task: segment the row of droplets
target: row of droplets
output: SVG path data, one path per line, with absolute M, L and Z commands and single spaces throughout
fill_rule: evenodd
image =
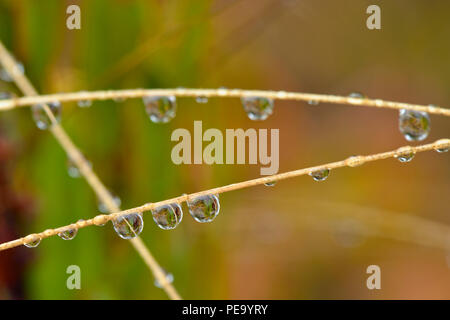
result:
M 191 216 L 197 221 L 201 223 L 211 222 L 216 218 L 220 210 L 220 204 L 218 195 L 210 194 L 212 195 L 202 195 L 186 201 Z M 170 230 L 176 228 L 181 222 L 183 218 L 183 210 L 179 203 L 172 203 L 153 208 L 151 211 L 153 219 L 160 228 L 166 230 Z M 112 221 L 116 233 L 123 239 L 130 239 L 135 237 L 141 233 L 143 228 L 143 219 L 141 211 L 121 216 Z M 409 162 L 414 158 L 415 154 L 414 148 L 408 146 L 398 148 L 394 155 L 400 162 Z M 327 168 L 317 170 L 313 170 L 308 174 L 316 181 L 323 181 L 327 179 L 330 173 L 331 169 Z M 58 234 L 63 240 L 71 240 L 77 235 L 77 228 L 72 228 Z M 448 139 L 442 139 L 436 145 L 435 150 L 439 153 L 449 152 Z M 364 163 L 363 157 L 359 156 L 351 156 L 346 161 L 348 166 L 355 167 Z M 68 173 L 72 178 L 80 177 L 80 173 L 73 161 L 68 160 Z M 25 241 L 25 246 L 30 247 L 36 247 L 40 242 L 40 238 L 32 237 Z M 99 201 L 98 208 L 101 213 L 108 213 L 109 211 L 107 207 L 103 202 Z M 121 206 L 121 199 L 117 196 L 110 194 L 117 208 Z M 265 185 L 270 187 L 276 185 L 276 180 L 265 182 Z M 87 160 L 89 166 L 93 165 Z
M 427 138 L 431 127 L 431 123 L 429 115 L 425 112 L 403 109 L 399 110 L 399 130 L 408 141 L 421 141 Z M 177 105 L 175 96 L 147 96 L 143 98 L 146 111 L 151 121 L 155 123 L 166 123 L 172 120 L 176 115 Z M 273 99 L 262 97 L 242 97 L 241 101 L 244 109 L 251 120 L 259 121 L 267 119 L 273 113 L 274 105 Z M 42 104 L 32 105 L 31 109 L 33 118 L 38 128 L 43 130 L 47 129 L 51 126 L 51 122 Z M 46 104 L 54 115 L 56 120 L 59 122 L 61 118 L 61 103 L 57 101 Z M 83 108 L 92 106 L 92 100 L 80 100 L 77 105 Z M 348 96 L 353 99 L 364 99 L 368 97 L 360 93 L 352 93 Z M 195 99 L 199 103 L 207 103 L 209 99 L 205 96 L 200 96 Z M 0 92 L 0 99 L 7 99 L 12 96 L 6 92 Z M 320 103 L 316 100 L 311 100 L 307 103 L 314 106 Z M 436 107 L 434 104 L 429 107 Z
M 220 204 L 218 195 L 202 195 L 186 201 L 189 212 L 196 221 L 202 223 L 212 222 L 217 216 L 220 210 Z M 153 208 L 151 211 L 154 222 L 162 229 L 167 230 L 175 229 L 181 222 L 183 218 L 183 211 L 180 203 L 172 203 Z M 141 211 L 120 216 L 112 221 L 114 229 L 119 236 L 124 239 L 131 239 L 137 236 L 142 232 L 144 223 Z M 310 173 L 310 175 L 315 181 L 322 181 L 326 179 L 330 172 L 329 168 L 316 171 Z M 77 228 L 70 228 L 57 235 L 64 240 L 73 240 L 77 234 Z M 24 245 L 30 248 L 37 247 L 41 239 L 37 237 L 32 237 L 28 241 L 26 240 Z M 73 162 L 70 162 L 69 173 L 72 176 L 79 176 L 78 169 L 73 166 Z M 107 206 L 103 202 L 99 201 L 98 208 L 101 213 L 109 213 Z M 121 204 L 121 199 L 117 196 L 110 194 L 115 204 L 118 208 Z M 274 181 L 264 185 L 271 186 L 275 185 Z M 78 172 L 74 175 L 75 170 Z
M 187 206 L 192 217 L 197 221 L 201 223 L 205 223 L 213 221 L 217 216 L 220 210 L 220 204 L 218 195 L 204 195 L 187 200 Z M 181 222 L 183 218 L 183 211 L 180 203 L 172 203 L 157 207 L 151 210 L 152 216 L 154 221 L 160 229 L 168 230 L 175 229 Z M 143 220 L 142 213 L 138 212 L 121 216 L 112 221 L 116 233 L 123 239 L 132 239 L 141 233 L 143 228 Z M 394 156 L 401 162 L 409 162 L 416 156 L 413 147 L 407 146 L 398 149 Z M 331 169 L 326 168 L 318 170 L 312 171 L 308 174 L 316 181 L 323 181 L 327 179 L 330 173 Z M 71 240 L 77 235 L 77 228 L 70 229 L 58 234 L 63 240 Z M 347 162 L 350 167 L 356 167 L 363 163 L 361 156 L 353 156 L 347 159 Z M 80 175 L 78 170 L 72 161 L 69 161 L 68 174 L 73 177 L 79 177 Z M 449 152 L 450 147 L 445 146 L 448 141 L 444 139 L 443 147 L 438 146 L 434 149 L 439 153 Z M 40 239 L 32 239 L 26 242 L 24 246 L 31 247 L 35 247 L 40 243 Z M 103 202 L 99 201 L 98 208 L 101 213 L 108 213 L 109 211 L 107 207 Z M 114 202 L 118 208 L 121 204 L 121 200 L 118 196 L 111 194 Z M 276 180 L 264 183 L 267 187 L 275 186 Z
M 218 195 L 202 195 L 186 201 L 191 216 L 198 222 L 203 223 L 211 222 L 218 216 L 220 209 L 220 204 Z M 152 209 L 151 212 L 154 222 L 162 229 L 169 230 L 176 228 L 181 222 L 183 218 L 183 211 L 180 203 L 173 203 L 164 205 Z M 135 212 L 120 216 L 112 221 L 115 232 L 123 239 L 131 239 L 137 236 L 142 232 L 144 224 L 142 212 Z M 64 240 L 73 240 L 77 234 L 78 229 L 75 226 L 57 234 Z M 30 248 L 37 247 L 41 240 L 36 234 L 26 237 L 24 245 Z M 103 213 L 108 213 L 107 207 L 103 203 L 99 202 L 99 210 Z M 121 203 L 120 198 L 113 196 L 113 200 L 118 207 Z M 85 221 L 79 220 L 78 223 Z M 105 225 L 103 223 L 98 225 Z

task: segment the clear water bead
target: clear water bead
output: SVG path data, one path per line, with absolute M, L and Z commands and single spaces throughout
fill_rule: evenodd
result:
M 0 100 L 4 100 L 13 98 L 13 94 L 9 92 L 0 92 Z
M 77 234 L 78 230 L 79 229 L 69 229 L 60 233 L 58 233 L 58 235 L 61 239 L 66 240 L 70 240 L 74 239 Z
M 164 270 L 163 270 L 165 275 L 165 279 L 167 282 L 168 283 L 173 283 L 174 279 L 174 278 L 173 274 L 168 272 Z M 156 287 L 161 288 L 163 287 L 161 283 L 157 280 L 159 279 L 155 279 L 154 284 Z
M 312 172 L 309 175 L 316 181 L 323 181 L 329 176 L 330 170 L 328 169 L 322 169 L 324 170 L 320 170 Z
M 141 213 L 131 213 L 117 218 L 113 221 L 113 225 L 116 232 L 121 238 L 126 240 L 131 239 L 137 236 L 142 232 L 144 223 Z
M 73 178 L 77 178 L 81 177 L 81 173 L 80 171 L 73 160 L 69 157 L 67 160 L 67 167 L 68 175 Z M 86 160 L 87 163 L 90 168 L 92 168 L 92 164 L 90 161 Z
M 430 124 L 431 126 L 429 115 L 425 112 L 416 111 L 412 110 L 402 109 L 399 113 L 399 127 L 400 131 L 408 141 L 421 141 L 425 139 L 428 135 L 430 130 Z
M 241 99 L 244 109 L 251 120 L 263 120 L 267 119 L 269 115 L 273 114 L 274 103 L 272 99 L 261 97 L 243 97 Z
M 24 245 L 25 246 L 29 248 L 33 248 L 37 247 L 40 243 L 41 242 L 41 238 L 39 236 L 35 235 L 30 235 L 25 238 Z
M 436 145 L 435 150 L 439 153 L 444 153 L 449 151 L 450 149 L 450 139 L 441 139 L 437 141 L 436 140 Z
M 204 196 L 200 196 L 190 200 L 187 203 L 191 216 L 197 221 L 201 223 L 211 222 L 215 219 L 218 214 L 220 210 L 220 205 L 219 201 L 218 196 L 214 195 L 206 195 Z
M 319 105 L 319 101 L 317 100 L 309 100 L 306 102 L 310 105 L 315 106 Z
M 365 99 L 366 97 L 365 95 L 359 92 L 353 92 L 349 94 L 350 99 L 351 98 L 360 99 Z
M 36 104 L 31 107 L 32 111 L 32 115 L 37 127 L 42 130 L 45 130 L 49 128 L 52 124 L 52 123 L 45 109 L 43 104 Z M 58 102 L 52 102 L 47 104 L 50 110 L 53 114 L 57 122 L 59 123 L 61 119 L 61 104 Z
M 176 113 L 176 96 L 147 96 L 142 98 L 145 105 L 146 111 L 152 122 L 157 123 L 167 123 L 175 117 Z
M 153 209 L 152 212 L 153 219 L 160 229 L 168 230 L 176 228 L 183 218 L 183 214 L 181 206 L 177 203 L 171 203 L 173 204 L 164 205 Z
M 98 208 L 101 213 L 108 213 L 110 212 L 107 205 L 101 201 L 99 199 L 98 204 Z M 121 200 L 118 196 L 111 194 L 111 196 L 113 199 L 114 204 L 118 207 L 122 206 L 121 205 Z
M 415 154 L 411 147 L 403 147 L 398 149 L 396 155 L 395 153 L 395 158 L 399 160 L 401 162 L 409 162 L 414 158 Z
M 269 182 L 263 184 L 266 186 L 271 187 L 276 185 L 276 181 L 273 181 Z
M 196 98 L 196 102 L 200 104 L 204 104 L 208 102 L 208 97 L 204 96 L 197 96 Z
M 12 82 L 13 80 L 13 79 L 8 71 L 3 68 L 1 68 L 0 71 L 0 79 L 6 82 Z M 13 72 L 17 74 L 24 74 L 24 67 L 22 63 L 16 63 L 16 64 L 14 67 Z
M 83 108 L 87 108 L 91 106 L 92 105 L 92 101 L 90 100 L 79 100 L 77 103 L 78 107 Z M 81 91 L 80 93 L 86 93 L 85 91 Z

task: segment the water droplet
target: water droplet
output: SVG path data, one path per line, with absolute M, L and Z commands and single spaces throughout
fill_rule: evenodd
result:
M 419 141 L 423 140 L 428 136 L 430 129 L 430 124 L 431 126 L 429 115 L 425 112 L 416 111 L 412 110 L 402 109 L 399 113 L 399 127 L 400 131 L 408 141 Z
M 143 100 L 145 105 L 146 111 L 152 122 L 157 123 L 167 123 L 175 117 L 176 113 L 176 100 L 175 96 L 148 96 L 143 98 Z
M 207 195 L 203 196 L 200 196 L 186 202 L 188 206 L 190 213 L 195 220 L 201 223 L 210 222 L 214 220 L 218 214 L 220 210 L 220 205 L 219 201 L 218 196 L 214 195 Z
M 81 108 L 87 108 L 91 106 L 92 105 L 92 101 L 90 100 L 79 100 L 77 103 L 77 105 Z M 86 93 L 85 91 L 81 91 L 80 93 Z
M 450 149 L 450 139 L 441 139 L 435 142 L 435 150 L 439 153 L 444 153 L 449 151 Z
M 414 158 L 415 154 L 415 153 L 412 148 L 407 146 L 408 147 L 403 147 L 398 149 L 397 152 L 394 157 L 400 161 L 401 162 L 409 162 Z
M 450 145 L 449 147 L 450 141 L 450 139 L 441 139 L 437 141 L 436 140 L 436 145 L 435 150 L 439 153 L 444 153 L 449 151 L 450 149 Z
M 252 120 L 264 120 L 268 118 L 268 116 L 272 114 L 274 106 L 274 103 L 272 99 L 261 97 L 243 97 L 241 99 L 244 109 L 247 113 L 248 117 Z
M 58 233 L 58 235 L 61 239 L 66 240 L 70 240 L 74 239 L 77 234 L 78 230 L 76 229 L 68 229 L 68 230 Z
M 0 79 L 6 82 L 12 82 L 13 80 L 13 79 L 9 72 L 3 68 L 1 69 L 0 70 Z M 24 67 L 22 63 L 16 63 L 16 64 L 14 67 L 13 72 L 16 74 L 24 74 Z
M 319 105 L 319 101 L 317 100 L 309 100 L 306 102 L 310 105 L 315 106 Z
M 328 169 L 322 169 L 324 170 L 320 170 L 312 172 L 309 175 L 316 181 L 323 181 L 329 176 L 330 170 Z
M 164 205 L 153 209 L 152 212 L 153 219 L 160 229 L 168 230 L 176 228 L 183 218 L 183 214 L 181 206 L 177 202 L 172 204 Z
M 0 92 L 0 100 L 12 99 L 15 96 L 12 93 L 8 92 Z
M 165 275 L 165 279 L 167 282 L 168 283 L 173 283 L 174 279 L 174 278 L 173 274 L 168 272 L 164 270 L 163 270 Z M 162 288 L 162 286 L 158 279 L 155 279 L 154 284 L 156 287 L 161 288 Z
M 208 97 L 204 96 L 197 96 L 196 98 L 196 102 L 200 104 L 204 104 L 208 102 Z
M 267 186 L 271 187 L 276 185 L 276 181 L 272 181 L 270 182 L 264 183 L 265 186 Z
M 25 237 L 24 241 L 24 245 L 29 248 L 33 248 L 37 247 L 40 243 L 41 242 L 41 238 L 39 236 L 35 235 L 30 235 L 26 237 Z
M 119 236 L 123 239 L 131 239 L 137 236 L 142 232 L 143 228 L 143 224 L 144 224 L 142 216 L 140 213 L 132 213 L 116 218 L 113 222 L 114 229 Z
M 110 212 L 107 205 L 101 201 L 99 199 L 98 201 L 98 208 L 101 213 L 110 213 Z M 121 199 L 116 195 L 111 194 L 111 198 L 112 197 L 114 202 L 117 207 L 120 207 L 121 205 Z
M 67 161 L 67 165 L 68 175 L 73 178 L 77 178 L 81 177 L 81 173 L 76 165 L 73 160 L 69 157 Z M 92 168 L 92 164 L 90 161 L 86 160 L 87 163 L 90 168 Z
M 368 98 L 365 95 L 359 92 L 353 92 L 349 94 L 349 97 L 352 98 L 359 99 L 363 99 Z
M 37 127 L 42 130 L 45 130 L 49 128 L 52 124 L 52 123 L 47 113 L 44 108 L 44 104 L 37 104 L 32 106 L 32 115 Z M 47 104 L 54 116 L 57 122 L 59 123 L 61 118 L 61 104 L 58 102 L 52 102 Z

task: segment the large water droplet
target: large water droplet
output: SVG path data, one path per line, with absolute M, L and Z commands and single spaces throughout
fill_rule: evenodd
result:
M 272 99 L 261 97 L 243 97 L 241 99 L 244 109 L 251 120 L 264 120 L 268 118 L 268 116 L 272 114 L 274 106 L 274 103 Z
M 309 175 L 316 181 L 323 181 L 329 176 L 330 170 L 328 169 L 322 169 L 324 170 L 320 170 L 312 172 Z
M 0 71 L 0 79 L 6 82 L 12 82 L 13 80 L 13 79 L 9 72 L 3 68 L 1 68 Z M 16 63 L 16 64 L 14 67 L 13 72 L 16 74 L 24 74 L 24 67 L 22 63 Z
M 190 213 L 195 220 L 201 223 L 210 222 L 214 220 L 218 214 L 220 210 L 220 205 L 218 197 L 215 195 L 207 195 L 203 196 L 200 196 L 190 200 L 187 203 Z
M 398 149 L 397 152 L 394 157 L 398 159 L 401 162 L 409 162 L 414 158 L 415 154 L 415 153 L 412 148 L 407 146 L 408 147 L 403 147 Z
M 78 230 L 78 229 L 68 229 L 68 230 L 58 233 L 58 235 L 61 239 L 66 240 L 70 240 L 74 239 L 77 234 Z
M 176 228 L 183 218 L 183 214 L 181 206 L 177 202 L 172 204 L 165 205 L 152 209 L 152 215 L 155 222 L 161 229 L 168 230 Z
M 167 282 L 168 283 L 173 283 L 174 279 L 174 277 L 172 273 L 166 272 L 168 271 L 163 270 L 163 271 L 165 275 L 165 279 Z M 154 284 L 156 287 L 161 288 L 162 288 L 162 286 L 158 279 L 155 279 Z
M 108 213 L 110 212 L 107 205 L 100 200 L 98 200 L 98 208 L 101 213 Z M 110 194 L 113 199 L 114 204 L 118 207 L 122 206 L 121 205 L 121 199 L 117 195 L 111 194 Z
M 146 111 L 152 122 L 159 123 L 167 123 L 175 117 L 176 113 L 176 100 L 175 96 L 147 96 L 142 98 L 145 105 Z
M 431 126 L 429 115 L 425 112 L 416 111 L 412 110 L 402 109 L 399 113 L 399 127 L 400 131 L 408 141 L 419 141 L 423 140 L 428 136 L 430 129 L 430 124 Z
M 24 241 L 24 245 L 29 248 L 33 248 L 37 247 L 40 243 L 41 242 L 41 238 L 39 236 L 35 235 L 30 235 L 26 237 Z
M 32 111 L 32 115 L 37 127 L 42 130 L 45 130 L 49 128 L 52 124 L 52 123 L 47 113 L 44 108 L 44 104 L 38 104 L 31 107 Z M 47 104 L 54 116 L 57 122 L 59 123 L 61 118 L 61 104 L 58 102 L 52 102 Z
M 142 232 L 143 228 L 143 224 L 144 224 L 142 216 L 140 213 L 132 213 L 116 218 L 113 222 L 114 229 L 119 236 L 124 239 L 131 239 L 137 236 Z

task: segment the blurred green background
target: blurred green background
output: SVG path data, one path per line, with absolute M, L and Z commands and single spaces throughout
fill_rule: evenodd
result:
M 450 24 L 448 18 L 450 2 L 413 0 L 376 1 L 381 8 L 382 30 L 372 32 L 366 28 L 366 9 L 373 1 L 347 0 L 337 1 L 225 0 L 217 1 L 105 0 L 77 1 L 45 0 L 0 0 L 0 39 L 24 65 L 26 73 L 41 93 L 107 89 L 176 87 L 266 89 L 347 95 L 354 91 L 387 100 L 448 106 L 450 99 Z M 256 187 L 221 195 L 221 213 L 212 224 L 196 224 L 183 205 L 185 216 L 181 225 L 174 231 L 161 231 L 147 214 L 141 237 L 163 267 L 174 274 L 176 288 L 185 299 L 281 299 L 450 298 L 450 257 L 437 235 L 449 235 L 450 154 L 420 153 L 409 165 L 393 159 L 331 172 L 326 182 L 317 183 L 307 176 L 281 182 L 274 187 Z M 64 103 L 62 124 L 110 190 L 122 199 L 122 208 L 126 208 L 258 177 L 260 165 L 174 165 L 171 160 L 171 132 L 177 128 L 193 129 L 193 120 L 202 120 L 204 128 L 280 128 L 280 172 L 340 160 L 352 155 L 381 152 L 409 144 L 398 131 L 397 111 L 322 104 L 314 107 L 300 102 L 276 102 L 274 114 L 263 122 L 249 121 L 238 99 L 212 99 L 204 105 L 187 98 L 178 100 L 177 118 L 165 125 L 150 123 L 141 100 L 95 102 L 91 108 L 80 109 L 75 103 Z M 151 274 L 131 245 L 117 236 L 110 224 L 81 230 L 73 242 L 54 237 L 43 240 L 37 249 L 19 248 L 0 253 L 0 299 L 166 299 L 165 293 L 154 286 Z M 9 146 L 10 156 L 2 164 L 7 183 L 2 188 L 24 200 L 16 217 L 1 206 L 2 241 L 98 215 L 96 198 L 84 180 L 68 177 L 65 154 L 50 133 L 36 129 L 28 107 L 0 114 L 0 138 Z M 449 119 L 431 115 L 432 129 L 425 143 L 450 136 Z M 72 3 L 81 6 L 82 30 L 67 30 L 65 9 Z M 373 263 L 381 267 L 382 289 L 371 291 L 366 288 L 366 268 Z M 66 289 L 66 267 L 76 264 L 81 268 L 81 290 Z M 20 92 L 11 84 L 0 82 L 0 91 Z

